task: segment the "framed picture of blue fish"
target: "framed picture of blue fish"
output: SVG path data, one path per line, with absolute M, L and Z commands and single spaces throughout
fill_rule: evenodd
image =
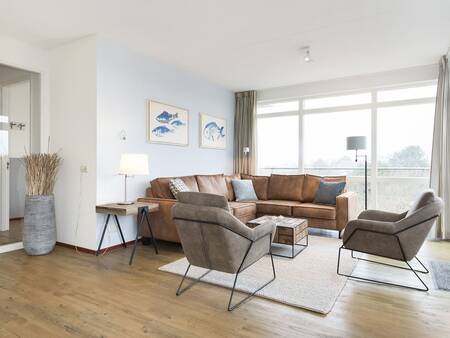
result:
M 148 127 L 147 136 L 148 142 L 153 143 L 187 146 L 189 142 L 188 138 L 189 132 L 188 134 L 189 111 L 186 109 L 151 100 L 148 100 Z
M 221 118 L 201 113 L 200 116 L 200 146 L 204 148 L 222 149 L 226 149 L 227 136 L 227 132 L 226 119 Z

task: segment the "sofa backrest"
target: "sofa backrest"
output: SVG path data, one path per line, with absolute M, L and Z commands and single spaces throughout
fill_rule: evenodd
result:
M 255 192 L 259 200 L 266 200 L 268 199 L 268 195 L 269 177 L 267 176 L 257 176 L 253 175 L 241 174 L 241 178 L 244 179 L 248 180 L 252 180 L 253 185 L 255 190 Z
M 302 201 L 302 191 L 305 175 L 280 175 L 272 174 L 269 180 L 268 195 L 268 199 L 273 200 L 285 200 Z
M 220 174 L 215 175 L 207 175 L 185 176 L 180 177 L 192 192 L 201 192 L 225 196 L 230 202 L 235 200 L 234 191 L 231 184 L 231 179 L 248 179 L 252 180 L 255 192 L 259 200 L 291 200 L 303 202 L 312 202 L 314 199 L 320 184 L 321 179 L 328 182 L 347 182 L 347 176 L 319 176 L 307 174 L 299 175 L 283 175 L 259 176 L 243 174 L 226 175 Z M 162 177 L 151 180 L 151 188 L 147 189 L 147 197 L 175 199 L 169 188 L 169 181 L 176 177 Z
M 153 197 L 157 198 L 174 199 L 174 197 L 169 187 L 169 183 L 171 179 L 177 178 L 177 177 L 161 177 L 155 179 L 150 182 L 151 188 L 151 193 Z M 195 192 L 199 192 L 199 189 L 196 178 L 195 176 L 183 176 L 178 178 L 183 179 L 183 181 L 189 189 L 191 191 Z
M 347 182 L 347 176 L 319 176 L 307 174 L 305 176 L 302 193 L 302 202 L 313 202 L 320 184 L 320 181 L 323 180 L 329 182 Z

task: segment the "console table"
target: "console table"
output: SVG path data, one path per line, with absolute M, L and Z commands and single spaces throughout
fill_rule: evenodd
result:
M 134 257 L 139 235 L 139 230 L 140 226 L 145 220 L 147 224 L 151 236 L 151 240 L 154 246 L 155 252 L 158 255 L 158 250 L 149 219 L 150 214 L 159 210 L 159 205 L 155 203 L 136 202 L 128 205 L 115 203 L 100 205 L 96 206 L 96 212 L 99 213 L 106 214 L 106 220 L 96 254 L 98 257 L 108 225 L 111 216 L 113 216 L 117 225 L 122 240 L 122 244 L 126 249 L 126 245 L 122 230 L 119 221 L 118 216 L 137 216 L 137 220 L 136 235 L 132 253 L 128 264 L 131 265 Z

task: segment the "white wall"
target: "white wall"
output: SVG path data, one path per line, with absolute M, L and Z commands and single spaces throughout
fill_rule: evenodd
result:
M 51 51 L 50 55 L 51 75 L 50 79 L 51 87 L 51 150 L 59 152 L 63 159 L 63 163 L 58 177 L 55 189 L 55 198 L 57 229 L 57 241 L 94 250 L 96 242 L 96 215 L 95 211 L 96 197 L 96 150 L 97 146 L 96 129 L 97 90 L 96 85 L 96 37 L 87 37 L 59 47 Z M 88 173 L 81 175 L 80 170 L 80 165 L 87 165 Z
M 148 153 L 150 177 L 134 177 L 129 180 L 129 199 L 134 199 L 145 195 L 145 190 L 150 179 L 161 176 L 224 173 L 232 173 L 233 148 L 234 94 L 218 86 L 194 77 L 182 71 L 156 61 L 149 57 L 136 53 L 105 38 L 99 38 L 97 46 L 98 85 L 97 146 L 97 203 L 103 203 L 123 200 L 123 177 L 117 175 L 121 153 Z M 146 143 L 146 102 L 149 98 L 189 109 L 189 147 L 152 144 Z M 199 111 L 226 118 L 228 127 L 227 150 L 219 150 L 199 148 Z M 131 240 L 135 235 L 134 218 L 122 218 L 125 240 Z M 105 245 L 120 243 L 114 225 L 105 237 Z M 105 218 L 99 215 L 97 227 L 98 239 Z M 122 128 L 127 133 L 127 141 L 121 141 L 120 135 Z
M 336 79 L 332 79 L 325 81 L 306 83 L 295 85 L 259 90 L 257 93 L 258 101 L 266 101 L 318 95 L 326 94 L 341 93 L 345 91 L 362 90 L 360 89 L 398 85 L 406 83 L 435 80 L 438 75 L 438 65 L 427 65 L 425 66 L 408 68 L 386 72 L 363 75 Z

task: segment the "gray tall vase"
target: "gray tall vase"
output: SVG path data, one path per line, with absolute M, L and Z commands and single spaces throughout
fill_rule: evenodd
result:
M 55 217 L 54 198 L 53 194 L 48 196 L 27 196 L 25 203 L 25 211 L 23 233 L 23 245 L 27 254 L 32 255 L 44 255 L 50 253 L 54 249 L 56 242 L 56 226 Z

